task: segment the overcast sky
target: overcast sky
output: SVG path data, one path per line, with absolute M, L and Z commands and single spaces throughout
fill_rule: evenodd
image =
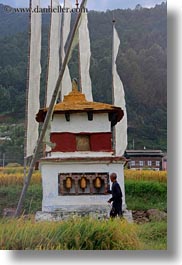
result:
M 141 4 L 144 7 L 152 7 L 163 2 L 164 0 L 88 0 L 88 5 L 87 5 L 89 10 L 100 10 L 115 9 L 119 8 L 123 9 L 128 8 L 132 8 L 133 10 L 137 4 Z M 15 7 L 27 7 L 29 2 L 29 0 L 0 0 L 0 4 L 1 3 Z M 41 6 L 47 7 L 50 3 L 52 1 L 48 0 L 41 0 Z M 75 4 L 76 0 L 72 0 L 73 4 Z M 62 1 L 64 0 L 60 0 L 60 3 L 64 2 Z M 82 0 L 78 1 L 81 2 L 81 1 Z

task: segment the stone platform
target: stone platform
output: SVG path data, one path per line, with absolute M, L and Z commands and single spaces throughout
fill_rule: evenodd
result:
M 66 220 L 72 217 L 78 217 L 76 216 L 82 217 L 89 216 L 98 219 L 109 219 L 110 207 L 109 205 L 91 205 L 88 209 L 88 206 L 78 206 L 73 208 L 72 206 L 68 207 L 62 208 L 56 211 L 52 212 L 48 212 L 38 211 L 35 216 L 35 220 L 39 222 L 44 221 L 59 221 Z M 123 212 L 123 216 L 129 223 L 133 222 L 132 213 L 132 211 L 126 210 L 124 210 Z

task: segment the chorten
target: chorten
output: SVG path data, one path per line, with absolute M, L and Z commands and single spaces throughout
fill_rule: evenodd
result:
M 37 213 L 37 219 L 43 219 L 45 214 L 49 215 L 51 219 L 63 219 L 71 215 L 77 214 L 82 216 L 87 215 L 94 215 L 100 218 L 108 216 L 110 208 L 107 202 L 110 197 L 108 191 L 110 187 L 109 175 L 114 172 L 118 175 L 118 181 L 122 189 L 123 195 L 123 208 L 125 208 L 124 176 L 123 171 L 125 160 L 122 156 L 120 157 L 116 156 L 113 143 L 112 129 L 116 124 L 122 120 L 124 114 L 122 108 L 112 105 L 103 103 L 87 101 L 85 95 L 78 91 L 77 84 L 73 82 L 72 92 L 65 96 L 63 101 L 55 105 L 50 126 L 50 132 L 51 150 L 47 152 L 46 156 L 40 160 L 40 167 L 42 178 L 43 191 L 42 212 Z M 47 112 L 47 107 L 39 111 L 36 118 L 37 122 L 43 122 Z

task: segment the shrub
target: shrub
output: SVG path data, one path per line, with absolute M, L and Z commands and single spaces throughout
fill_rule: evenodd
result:
M 9 166 L 9 168 L 12 167 L 10 168 L 17 167 L 21 167 L 21 165 L 17 163 L 8 163 L 6 167 L 8 168 Z

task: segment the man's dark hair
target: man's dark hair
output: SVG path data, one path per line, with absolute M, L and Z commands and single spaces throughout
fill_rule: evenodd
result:
M 117 179 L 117 174 L 115 173 L 111 173 L 113 174 L 109 175 L 115 179 Z

